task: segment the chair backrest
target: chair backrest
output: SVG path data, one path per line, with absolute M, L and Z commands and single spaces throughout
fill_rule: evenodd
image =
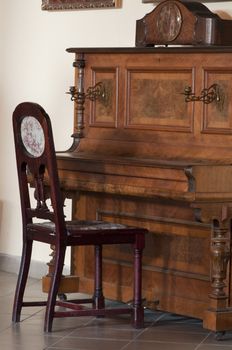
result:
M 34 218 L 49 220 L 55 223 L 55 232 L 58 240 L 65 239 L 65 228 L 63 208 L 63 201 L 59 183 L 54 144 L 51 123 L 49 117 L 40 105 L 34 103 L 26 102 L 18 105 L 13 114 L 13 122 L 15 145 L 19 185 L 21 202 L 22 216 L 25 234 L 26 225 L 32 223 Z M 34 196 L 36 201 L 36 205 L 30 198 L 30 186 L 35 188 Z M 49 197 L 51 200 L 51 207 L 46 203 Z

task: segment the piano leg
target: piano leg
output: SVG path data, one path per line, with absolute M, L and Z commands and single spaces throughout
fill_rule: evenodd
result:
M 224 226 L 225 224 L 221 222 L 214 221 L 212 229 L 211 248 L 211 292 L 209 296 L 210 301 L 208 310 L 205 312 L 204 325 L 205 328 L 208 328 L 217 332 L 223 332 L 228 329 L 231 329 L 232 325 L 232 308 L 228 308 L 228 290 L 225 282 L 226 276 L 227 278 L 228 263 L 230 256 L 229 240 L 230 232 L 230 228 Z
M 204 315 L 203 322 L 203 327 L 216 332 L 216 338 L 219 339 L 224 332 L 232 329 L 232 308 L 230 305 L 230 277 L 231 273 L 230 269 L 231 261 L 231 228 L 232 204 L 219 203 L 209 204 L 204 203 L 200 206 L 198 202 L 197 206 L 201 213 L 200 218 L 202 222 L 212 223 L 211 246 L 210 250 L 211 262 L 211 291 L 209 295 L 209 306 Z M 217 334 L 221 335 L 218 338 Z

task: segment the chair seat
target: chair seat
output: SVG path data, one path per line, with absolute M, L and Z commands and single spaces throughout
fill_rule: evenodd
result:
M 70 235 L 74 234 L 74 231 L 90 231 L 95 230 L 93 231 L 112 230 L 118 230 L 133 229 L 133 227 L 121 224 L 94 220 L 93 221 L 79 220 L 73 220 L 71 221 L 65 221 L 66 226 L 67 230 L 67 234 Z M 39 229 L 43 228 L 47 230 L 55 230 L 55 223 L 54 223 L 50 221 L 46 221 L 41 223 L 28 224 L 28 228 L 34 228 L 38 227 Z
M 144 229 L 125 225 L 117 223 L 112 223 L 103 221 L 89 220 L 74 220 L 65 222 L 67 231 L 67 244 L 72 245 L 78 242 L 78 244 L 106 244 L 111 242 L 113 236 L 114 240 L 115 245 L 116 244 L 133 242 L 135 240 L 134 236 L 138 233 L 144 233 Z M 39 223 L 28 224 L 27 227 L 30 232 L 34 235 L 38 234 L 41 235 L 41 232 L 48 234 L 52 237 L 55 237 L 55 223 L 48 221 L 43 222 Z M 40 240 L 44 241 L 43 240 L 42 235 Z

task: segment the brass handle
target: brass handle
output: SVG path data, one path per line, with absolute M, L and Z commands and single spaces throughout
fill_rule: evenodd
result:
M 192 87 L 190 86 L 186 86 L 184 90 L 185 100 L 185 102 L 191 102 L 200 101 L 206 104 L 209 104 L 213 102 L 214 101 L 218 102 L 220 101 L 219 88 L 218 84 L 213 84 L 208 88 L 206 88 L 202 90 L 200 96 L 196 96 L 195 93 L 192 92 Z
M 87 88 L 86 93 L 82 92 L 79 92 L 75 86 L 71 86 L 68 92 L 66 93 L 71 95 L 71 100 L 73 101 L 89 99 L 90 101 L 94 101 L 98 100 L 105 105 L 107 105 L 108 97 L 104 84 L 102 82 L 98 82 L 97 84 L 91 87 Z

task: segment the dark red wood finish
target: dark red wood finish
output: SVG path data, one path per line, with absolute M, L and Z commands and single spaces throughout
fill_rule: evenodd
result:
M 50 119 L 44 110 L 37 104 L 26 102 L 17 106 L 13 114 L 13 121 L 18 174 L 22 213 L 23 235 L 23 247 L 20 270 L 16 289 L 12 316 L 13 322 L 19 322 L 22 306 L 31 306 L 46 305 L 44 329 L 47 332 L 52 331 L 53 317 L 68 317 L 88 315 L 111 315 L 123 313 L 132 314 L 132 322 L 134 327 L 138 328 L 143 326 L 143 308 L 141 304 L 141 265 L 142 251 L 144 247 L 144 235 L 147 230 L 107 222 L 78 220 L 65 222 L 63 210 L 63 200 L 60 188 Z M 133 307 L 126 306 L 122 308 L 105 308 L 102 286 L 102 245 L 121 244 L 121 243 L 132 244 L 134 251 L 134 303 Z M 61 279 L 66 246 L 95 245 L 95 290 L 92 298 L 83 300 L 61 301 L 56 301 L 59 284 Z M 34 301 L 30 302 L 24 301 L 24 293 L 30 264 L 33 241 L 38 241 L 55 246 L 55 260 L 54 269 L 47 301 L 43 302 Z M 29 154 L 23 144 L 21 136 L 21 124 L 23 119 L 28 116 L 35 117 L 42 127 L 45 138 L 45 147 L 43 152 L 40 156 L 36 157 Z M 30 184 L 35 187 L 36 209 L 31 203 L 29 191 Z M 55 311 L 56 305 L 71 309 L 71 311 Z M 92 303 L 92 308 L 87 309 L 79 303 Z M 47 220 L 43 223 L 34 222 L 37 218 Z M 51 198 L 51 210 L 47 203 L 47 198 Z

